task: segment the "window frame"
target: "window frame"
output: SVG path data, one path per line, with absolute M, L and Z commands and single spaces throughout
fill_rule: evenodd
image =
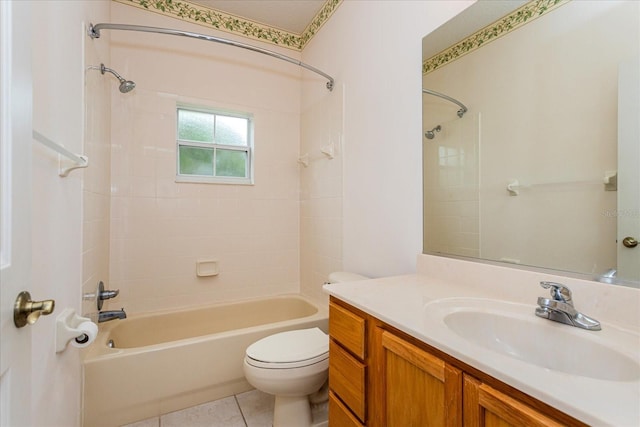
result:
M 175 111 L 176 171 L 175 181 L 178 183 L 204 183 L 219 184 L 254 185 L 254 152 L 253 148 L 254 142 L 254 121 L 253 114 L 246 112 L 231 111 L 223 109 L 211 107 L 196 106 L 185 104 L 177 104 Z M 184 110 L 208 114 L 215 116 L 220 116 L 247 119 L 247 146 L 219 144 L 215 142 L 215 132 L 213 142 L 200 142 L 180 139 L 178 134 L 179 130 L 179 110 Z M 180 147 L 188 147 L 209 149 L 213 151 L 213 163 L 214 175 L 180 174 Z M 238 151 L 247 153 L 246 171 L 248 176 L 244 177 L 215 176 L 217 149 L 233 151 Z

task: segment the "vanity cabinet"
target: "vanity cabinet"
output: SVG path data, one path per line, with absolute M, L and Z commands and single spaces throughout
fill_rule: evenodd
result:
M 397 427 L 414 426 L 418 427 L 443 426 L 485 427 L 532 426 L 548 427 L 561 426 L 587 426 L 573 418 L 420 341 L 365 313 L 331 296 L 329 315 L 330 352 L 329 373 L 329 427 Z

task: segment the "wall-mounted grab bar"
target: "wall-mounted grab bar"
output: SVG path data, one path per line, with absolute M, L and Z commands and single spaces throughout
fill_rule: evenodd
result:
M 520 195 L 520 191 L 524 189 L 529 190 L 536 188 L 552 188 L 556 190 L 578 186 L 583 186 L 604 185 L 604 191 L 617 191 L 617 171 L 609 171 L 606 172 L 602 181 L 595 180 L 591 181 L 587 180 L 581 181 L 559 182 L 534 183 L 528 184 L 523 184 L 517 179 L 513 179 L 508 182 L 506 189 L 510 196 L 516 196 Z
M 424 93 L 442 98 L 451 102 L 461 107 L 457 112 L 458 117 L 462 118 L 464 115 L 468 110 L 468 108 L 463 104 L 457 100 L 444 94 L 431 90 L 422 88 L 422 92 Z
M 247 44 L 226 39 L 203 34 L 179 30 L 156 27 L 122 24 L 100 23 L 95 25 L 90 24 L 88 31 L 88 35 L 92 38 L 100 38 L 100 30 L 118 30 L 147 32 L 171 35 L 180 36 L 204 40 L 228 45 L 249 50 L 270 56 L 299 66 L 322 76 L 327 79 L 326 88 L 331 92 L 334 85 L 334 80 L 331 76 L 316 68 L 293 58 L 265 49 Z
M 75 165 L 64 168 L 61 165 L 58 176 L 65 177 L 73 170 L 80 168 L 84 168 L 88 167 L 88 157 L 83 155 L 78 155 L 68 150 L 61 145 L 49 139 L 37 131 L 33 130 L 32 135 L 34 139 L 63 156 L 74 163 Z

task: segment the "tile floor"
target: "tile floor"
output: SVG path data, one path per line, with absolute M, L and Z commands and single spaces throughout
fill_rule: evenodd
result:
M 272 427 L 274 396 L 263 393 L 257 390 L 247 392 L 164 415 L 127 425 L 123 427 Z

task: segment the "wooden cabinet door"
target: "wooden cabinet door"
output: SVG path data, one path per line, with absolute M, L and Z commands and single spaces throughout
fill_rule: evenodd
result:
M 384 383 L 379 389 L 384 393 L 384 417 L 386 426 L 419 427 L 458 427 L 462 425 L 462 372 L 429 353 L 387 331 L 383 331 L 381 341 L 383 350 L 381 359 L 382 367 L 381 379 Z
M 470 376 L 464 374 L 464 427 L 558 427 L 563 425 L 523 403 L 500 392 Z

